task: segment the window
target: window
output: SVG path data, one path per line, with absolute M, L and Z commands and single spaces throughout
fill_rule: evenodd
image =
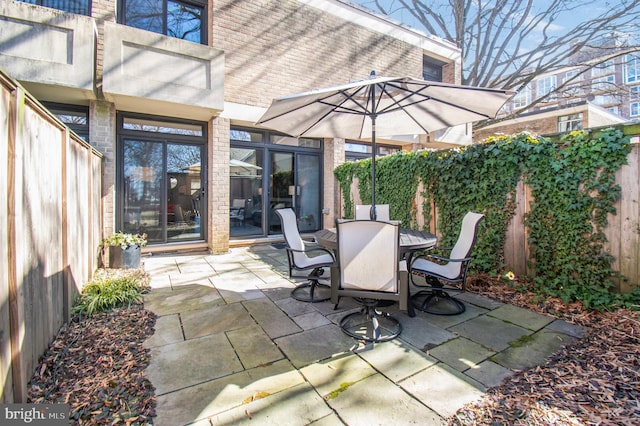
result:
M 44 102 L 43 104 L 47 109 L 85 141 L 88 141 L 89 133 L 88 108 L 79 106 L 49 103 Z
M 595 91 L 610 91 L 615 89 L 615 75 L 610 75 L 608 76 L 592 80 L 592 89 Z
M 207 44 L 206 33 L 206 1 L 150 0 L 143 2 L 136 0 L 123 0 L 121 18 L 123 24 L 181 39 L 203 44 Z
M 636 117 L 640 116 L 640 102 L 632 102 L 630 105 L 630 116 L 632 117 Z
M 619 115 L 619 108 L 617 106 L 613 106 L 613 107 L 606 108 L 607 111 L 613 114 L 618 115 Z
M 625 56 L 625 82 L 627 84 L 640 82 L 640 54 L 631 54 Z
M 583 113 L 578 113 L 576 114 L 572 114 L 558 117 L 558 132 L 567 132 L 575 130 L 579 130 L 583 129 Z
M 521 90 L 514 96 L 513 102 L 514 108 L 523 108 L 531 103 L 531 89 L 528 85 Z
M 617 96 L 615 95 L 596 95 L 593 102 L 594 104 L 602 106 L 616 104 L 620 102 Z
M 66 12 L 78 14 L 83 15 L 90 16 L 91 12 L 91 0 L 21 0 L 26 3 L 52 8 Z
M 548 94 L 553 91 L 556 87 L 556 75 L 544 77 L 537 81 L 537 97 L 540 98 Z M 549 101 L 552 97 L 548 97 Z
M 371 157 L 372 146 L 369 144 L 365 144 L 347 141 L 345 144 L 345 161 L 356 161 L 364 159 L 370 159 Z M 393 154 L 401 151 L 401 148 L 397 146 L 380 145 L 376 144 L 377 152 L 377 156 L 384 156 Z
M 613 74 L 615 71 L 615 65 L 613 61 L 614 60 L 609 60 L 602 63 L 594 66 L 591 73 L 593 77 L 600 76 L 608 74 Z
M 435 81 L 442 82 L 443 75 L 442 71 L 442 67 L 444 63 L 428 57 L 424 55 L 423 60 L 423 79 L 429 81 Z
M 571 81 L 575 81 L 582 80 L 583 76 L 580 71 L 580 70 L 575 69 L 573 70 L 567 71 L 565 74 L 565 82 L 574 79 Z

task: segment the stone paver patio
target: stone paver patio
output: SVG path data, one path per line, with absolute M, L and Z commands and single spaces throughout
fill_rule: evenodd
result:
M 438 316 L 420 312 L 412 319 L 400 311 L 393 314 L 403 325 L 402 336 L 390 342 L 365 345 L 345 335 L 336 324 L 345 313 L 358 308 L 352 300 L 342 299 L 338 311 L 328 301 L 313 304 L 296 301 L 289 296 L 296 282 L 288 279 L 285 251 L 269 244 L 235 249 L 224 255 L 197 254 L 176 256 L 151 256 L 144 259 L 145 268 L 152 276 L 152 291 L 145 296 L 145 308 L 158 315 L 155 334 L 144 343 L 152 353 L 146 374 L 155 388 L 157 403 L 155 425 L 208 425 L 239 424 L 308 425 L 407 424 L 440 425 L 465 404 L 480 399 L 489 387 L 495 386 L 517 370 L 542 364 L 549 355 L 582 336 L 584 330 L 559 320 L 469 293 L 459 295 L 468 308 L 462 315 Z

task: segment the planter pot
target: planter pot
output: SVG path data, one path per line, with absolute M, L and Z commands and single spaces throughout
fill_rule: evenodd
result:
M 136 269 L 140 267 L 141 246 L 131 246 L 124 250 L 119 246 L 109 246 L 109 268 Z

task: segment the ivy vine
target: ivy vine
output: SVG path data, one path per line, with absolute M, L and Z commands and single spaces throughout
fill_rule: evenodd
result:
M 481 144 L 441 151 L 403 152 L 376 159 L 376 203 L 390 205 L 391 217 L 402 221 L 404 227 L 416 229 L 418 208 L 415 202 L 417 192 L 421 187 L 423 220 L 427 227 L 432 217 L 431 204 L 436 205 L 438 215 L 439 244 L 445 246 L 455 244 L 463 216 L 469 211 L 484 213 L 471 267 L 472 271 L 496 274 L 504 269 L 504 246 L 507 227 L 515 213 L 517 184 L 520 179 L 529 186 L 534 199 L 524 220 L 529 232 L 530 259 L 536 272 L 530 279 L 534 289 L 541 294 L 559 297 L 566 301 L 581 300 L 587 308 L 609 306 L 622 300 L 640 300 L 638 291 L 625 295 L 617 295 L 611 292 L 618 274 L 612 268 L 613 257 L 605 252 L 607 215 L 616 213 L 613 204 L 620 198 L 620 188 L 615 181 L 615 173 L 626 161 L 629 150 L 629 141 L 620 130 L 609 129 L 594 136 L 584 131 L 572 132 L 555 141 L 525 133 L 511 136 L 491 137 Z M 359 195 L 363 201 L 371 198 L 371 159 L 342 164 L 334 172 L 341 189 L 345 208 L 344 217 L 353 217 L 353 201 L 350 195 L 351 184 L 357 177 Z

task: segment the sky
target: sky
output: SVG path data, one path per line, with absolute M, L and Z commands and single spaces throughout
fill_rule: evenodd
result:
M 596 0 L 588 3 L 580 2 L 580 6 L 569 12 L 565 13 L 558 18 L 553 29 L 561 33 L 565 32 L 580 22 L 587 21 L 595 18 L 604 15 L 609 8 L 608 1 Z M 391 17 L 405 24 L 423 31 L 426 31 L 416 19 L 408 12 L 402 8 L 399 0 L 378 0 L 383 6 L 391 8 L 395 10 Z M 349 0 L 355 3 L 377 12 L 378 12 L 375 0 Z M 536 0 L 534 3 L 534 9 L 543 10 L 550 4 L 550 0 Z M 427 1 L 431 4 L 448 4 L 450 0 L 422 0 Z

